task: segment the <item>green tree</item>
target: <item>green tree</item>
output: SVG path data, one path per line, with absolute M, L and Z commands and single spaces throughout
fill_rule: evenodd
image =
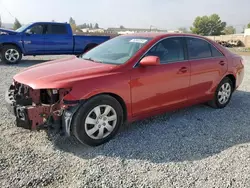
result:
M 250 23 L 248 23 L 247 28 L 250 28 Z
M 92 23 L 90 23 L 89 28 L 92 29 L 93 27 Z
M 77 26 L 81 29 L 87 28 L 87 24 L 85 23 Z
M 69 23 L 70 24 L 76 24 L 75 20 L 71 17 L 70 16 Z
M 122 25 L 120 25 L 120 29 L 124 29 L 125 27 Z
M 70 16 L 69 23 L 71 26 L 73 32 L 75 32 L 77 28 L 75 20 L 71 17 Z
M 22 26 L 20 22 L 19 22 L 17 18 L 15 18 L 15 23 L 14 21 L 13 29 L 15 30 L 21 27 Z
M 223 32 L 224 32 L 224 34 L 228 35 L 236 33 L 236 29 L 232 26 L 229 26 L 225 27 L 225 28 Z
M 213 14 L 209 16 L 205 16 L 199 17 L 201 16 L 196 17 L 196 18 L 193 24 L 193 27 L 190 28 L 191 32 L 196 34 L 208 36 L 213 35 L 221 35 L 226 26 L 226 22 L 222 22 L 218 14 Z
M 99 27 L 98 23 L 96 23 L 94 27 L 96 29 L 100 28 Z
M 1 16 L 0 17 L 0 29 L 2 27 L 2 23 Z

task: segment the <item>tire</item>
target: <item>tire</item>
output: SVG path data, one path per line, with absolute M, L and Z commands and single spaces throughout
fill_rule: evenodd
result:
M 112 139 L 115 136 L 123 122 L 123 110 L 119 102 L 114 98 L 108 95 L 100 95 L 95 97 L 94 97 L 89 100 L 85 103 L 83 105 L 76 113 L 73 119 L 72 128 L 72 132 L 75 137 L 82 143 L 91 146 L 97 146 L 105 143 Z M 101 112 L 102 118 L 98 119 L 99 115 L 95 112 L 98 112 L 98 107 Z M 104 115 L 104 111 L 107 109 L 111 109 L 108 114 Z M 116 116 L 116 120 L 110 120 L 115 119 Z
M 17 64 L 22 58 L 22 53 L 19 48 L 14 45 L 4 45 L 1 51 L 1 59 L 4 63 L 9 64 Z M 8 54 L 10 55 L 7 55 Z M 13 57 L 10 57 L 11 56 Z
M 226 107 L 230 101 L 232 96 L 233 90 L 233 84 L 230 78 L 226 77 L 220 82 L 220 83 L 217 88 L 215 93 L 214 98 L 212 101 L 208 102 L 208 103 L 211 107 L 220 109 Z M 228 89 L 224 90 L 222 89 L 226 87 Z M 225 100 L 224 101 L 223 96 L 225 96 Z M 229 90 L 230 88 L 230 92 Z

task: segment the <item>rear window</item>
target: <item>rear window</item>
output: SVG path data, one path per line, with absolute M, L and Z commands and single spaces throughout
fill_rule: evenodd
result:
M 210 48 L 210 44 L 204 40 L 195 38 L 187 38 L 187 45 L 188 49 L 189 59 L 196 59 L 207 58 L 212 57 L 212 54 Z
M 65 25 L 59 24 L 53 24 L 49 25 L 48 35 L 49 34 L 67 34 L 67 29 Z

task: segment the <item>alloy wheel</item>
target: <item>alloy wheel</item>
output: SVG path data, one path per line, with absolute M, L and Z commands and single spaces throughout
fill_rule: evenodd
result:
M 228 83 L 224 83 L 219 90 L 218 95 L 218 102 L 223 105 L 224 104 L 228 102 L 230 98 L 231 94 L 231 89 L 232 91 L 231 85 Z
M 5 59 L 12 63 L 16 62 L 19 58 L 20 54 L 19 53 L 16 49 L 8 49 L 5 53 Z

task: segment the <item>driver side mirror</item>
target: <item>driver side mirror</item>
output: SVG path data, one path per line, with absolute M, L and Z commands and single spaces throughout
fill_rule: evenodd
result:
M 28 28 L 25 32 L 26 36 L 27 34 L 28 36 L 33 34 L 31 30 L 29 29 Z
M 160 64 L 160 60 L 159 57 L 155 56 L 147 56 L 145 57 L 141 60 L 139 64 L 144 67 L 145 66 L 155 66 Z

